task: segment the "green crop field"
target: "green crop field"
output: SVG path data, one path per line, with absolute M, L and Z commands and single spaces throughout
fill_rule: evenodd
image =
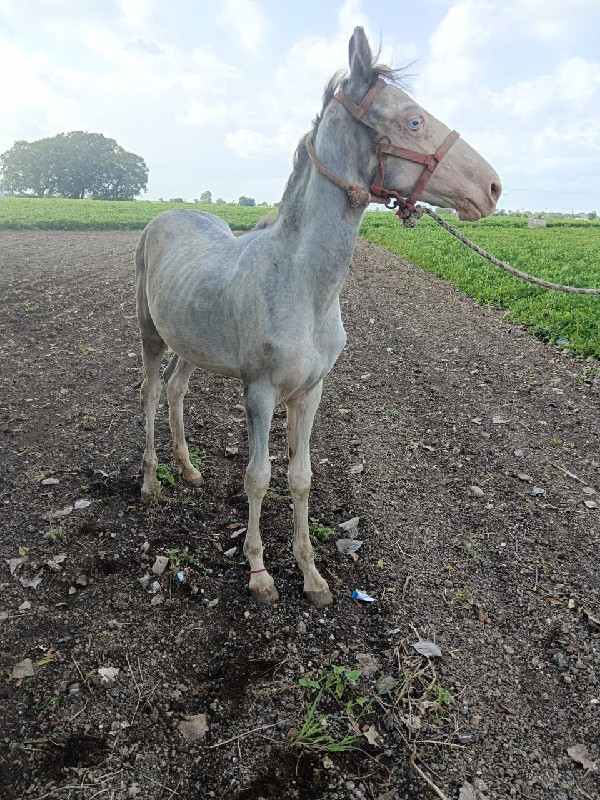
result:
M 508 319 L 527 325 L 534 334 L 543 340 L 567 349 L 575 354 L 600 356 L 600 297 L 585 297 L 544 290 L 506 275 L 462 245 L 427 217 L 422 218 L 416 229 L 405 229 L 392 213 L 376 211 L 365 214 L 361 230 L 363 238 L 387 247 L 401 257 L 450 282 L 466 294 L 478 300 L 507 310 Z M 547 228 L 529 229 L 525 218 L 495 216 L 469 225 L 449 216 L 452 224 L 492 254 L 521 270 L 555 282 L 581 286 L 600 287 L 600 221 L 549 220 Z M 0 201 L 0 229 L 141 229 L 160 212 L 174 208 L 207 210 L 225 219 L 234 230 L 248 230 L 273 208 L 188 204 L 146 201 L 123 202 L 2 197 Z
M 60 229 L 64 230 L 143 229 L 150 220 L 161 212 L 177 208 L 192 210 L 205 210 L 225 219 L 234 230 L 249 230 L 260 219 L 273 210 L 267 207 L 257 207 L 231 206 L 214 204 L 206 205 L 188 203 L 178 204 L 172 202 L 80 200 L 49 198 L 30 198 L 0 197 L 0 229 Z
M 360 234 L 368 240 L 385 246 L 404 259 L 450 282 L 466 294 L 493 306 L 508 309 L 507 318 L 528 325 L 530 331 L 543 340 L 568 349 L 574 354 L 600 356 L 600 297 L 586 297 L 546 290 L 512 277 L 491 265 L 458 241 L 427 217 L 423 217 L 415 229 L 405 229 L 393 214 L 384 212 L 367 212 L 363 221 Z M 549 219 L 547 228 L 528 228 L 526 218 L 494 216 L 473 224 L 460 222 L 455 216 L 448 216 L 450 223 L 464 234 L 493 255 L 520 270 L 556 283 L 600 288 L 600 221 Z

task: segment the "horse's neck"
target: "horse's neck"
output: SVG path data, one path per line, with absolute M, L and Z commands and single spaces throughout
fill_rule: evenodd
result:
M 307 293 L 311 293 L 319 304 L 329 305 L 339 292 L 346 277 L 356 242 L 363 210 L 351 209 L 345 192 L 320 174 L 309 161 L 294 191 L 281 210 L 278 235 L 284 237 L 295 262 L 294 269 L 304 276 Z M 342 141 L 334 142 L 325 118 L 318 132 L 315 148 L 318 155 L 330 169 L 345 180 L 353 182 L 358 180 L 353 164 L 359 155 L 353 157 Z

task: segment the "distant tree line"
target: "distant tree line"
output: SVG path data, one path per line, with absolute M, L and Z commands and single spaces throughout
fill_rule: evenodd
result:
M 523 209 L 513 210 L 498 209 L 493 212 L 494 216 L 520 217 L 525 218 L 531 218 L 570 219 L 575 218 L 582 219 L 595 220 L 599 217 L 596 211 L 571 213 L 559 212 L 532 212 Z M 456 213 L 455 209 L 438 207 L 434 210 L 439 214 Z
M 18 141 L 7 151 L 0 155 L 0 171 L 4 188 L 15 194 L 27 194 L 39 197 L 59 196 L 78 199 L 90 196 L 97 199 L 116 200 L 132 200 L 147 188 L 148 170 L 143 158 L 122 148 L 115 140 L 98 133 L 74 131 L 30 142 Z
M 213 201 L 212 198 L 212 193 L 209 191 L 203 191 L 199 198 L 195 198 L 193 202 L 196 204 L 207 204 L 226 205 L 233 206 L 237 205 L 241 206 L 252 207 L 259 206 L 270 207 L 271 204 L 264 201 L 257 204 L 253 197 L 240 196 L 238 201 L 227 201 L 220 197 Z M 181 197 L 170 198 L 169 202 L 178 203 L 184 203 L 188 201 Z M 165 202 L 164 198 L 159 198 L 159 202 Z
M 596 211 L 571 213 L 563 212 L 532 212 L 522 209 L 513 210 L 497 209 L 494 213 L 495 216 L 525 217 L 559 219 L 586 218 L 590 220 L 596 220 L 598 216 Z

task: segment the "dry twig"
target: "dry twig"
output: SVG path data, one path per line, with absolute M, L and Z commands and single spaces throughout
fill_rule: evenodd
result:
M 428 785 L 438 796 L 442 800 L 449 800 L 446 794 L 445 794 L 433 782 L 417 764 L 413 760 L 412 767 L 417 773 Z
M 258 731 L 259 731 L 275 727 L 277 723 L 266 725 L 255 728 L 238 735 L 217 743 L 209 746 L 207 749 L 212 749 L 220 747 L 225 745 L 231 742 L 238 740 Z

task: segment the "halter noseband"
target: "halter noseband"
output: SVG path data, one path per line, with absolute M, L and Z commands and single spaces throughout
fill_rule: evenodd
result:
M 380 78 L 368 91 L 358 105 L 340 89 L 334 94 L 334 98 L 359 122 L 375 132 L 375 152 L 379 160 L 379 174 L 370 186 L 370 193 L 360 187 L 351 186 L 338 179 L 333 182 L 346 190 L 352 204 L 352 196 L 361 191 L 365 206 L 370 202 L 381 203 L 395 210 L 397 216 L 403 220 L 405 225 L 409 227 L 415 225 L 415 205 L 436 168 L 459 137 L 459 133 L 455 131 L 449 133 L 435 153 L 431 154 L 422 153 L 394 145 L 384 136 L 366 118 L 366 114 L 373 101 L 385 84 Z M 408 197 L 403 197 L 398 191 L 385 187 L 386 162 L 388 155 L 422 164 L 424 168 L 416 184 Z M 331 180 L 333 173 L 318 160 L 308 136 L 306 141 L 309 155 L 321 173 Z

